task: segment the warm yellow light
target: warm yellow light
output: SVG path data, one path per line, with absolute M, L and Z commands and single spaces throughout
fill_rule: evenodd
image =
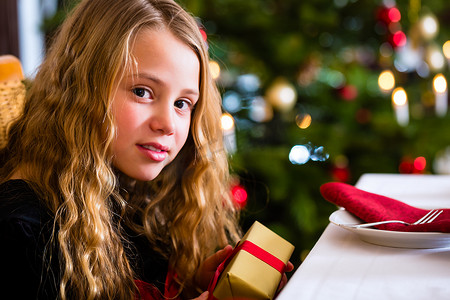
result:
M 221 71 L 219 64 L 215 61 L 211 61 L 209 62 L 209 66 L 211 73 L 211 75 L 213 79 L 217 79 L 220 75 L 220 71 Z
M 420 25 L 422 32 L 423 36 L 428 39 L 430 39 L 434 37 L 437 33 L 439 29 L 439 25 L 437 20 L 435 16 L 433 15 L 425 15 L 421 20 Z
M 296 97 L 296 94 L 294 89 L 290 87 L 284 87 L 279 90 L 279 97 L 282 103 L 290 103 L 294 101 Z
M 381 72 L 378 78 L 378 84 L 381 90 L 388 91 L 393 89 L 395 85 L 395 78 L 391 70 L 386 70 L 382 72 Z
M 392 101 L 395 106 L 402 106 L 407 104 L 407 96 L 406 92 L 403 88 L 399 87 L 395 89 L 392 94 Z
M 223 113 L 221 117 L 221 124 L 222 130 L 226 131 L 231 130 L 234 128 L 234 121 L 233 117 L 229 114 L 227 113 Z
M 286 79 L 278 78 L 272 84 L 266 91 L 266 98 L 269 103 L 276 109 L 284 112 L 288 112 L 290 110 L 295 106 L 297 98 L 297 94 L 295 89 L 293 85 L 289 83 Z
M 309 114 L 306 114 L 302 115 L 297 115 L 295 120 L 297 125 L 300 129 L 305 129 L 309 127 L 312 121 L 311 115 Z
M 433 86 L 434 90 L 438 93 L 442 93 L 446 91 L 447 89 L 447 83 L 445 78 L 442 74 L 438 74 L 434 77 L 433 82 Z
M 431 68 L 435 70 L 438 70 L 443 68 L 445 64 L 445 60 L 444 57 L 439 49 L 432 47 L 434 48 L 430 50 L 428 54 L 428 61 L 430 65 Z
M 442 48 L 443 52 L 443 53 L 447 59 L 450 59 L 450 40 L 449 40 L 445 42 Z

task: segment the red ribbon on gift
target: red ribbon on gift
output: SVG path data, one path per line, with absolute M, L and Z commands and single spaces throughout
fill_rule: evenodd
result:
M 219 278 L 221 274 L 237 253 L 241 250 L 245 251 L 271 266 L 282 274 L 285 270 L 286 264 L 275 256 L 250 241 L 246 240 L 241 243 L 237 246 L 234 249 L 221 264 L 217 268 L 213 279 L 210 283 L 208 288 L 209 294 L 208 300 L 218 300 L 213 296 L 213 292 L 217 284 Z

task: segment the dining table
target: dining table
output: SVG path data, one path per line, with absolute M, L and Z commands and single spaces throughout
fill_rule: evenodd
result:
M 414 239 L 421 234 L 425 235 L 429 233 L 419 233 L 411 234 L 411 243 L 403 247 L 385 245 L 363 240 L 359 234 L 331 221 L 304 260 L 294 271 L 287 284 L 275 299 L 278 300 L 384 300 L 389 299 L 402 300 L 426 299 L 439 300 L 450 300 L 450 233 L 441 233 L 433 235 L 444 241 L 444 245 L 414 243 Z M 450 208 L 450 175 L 418 174 L 382 174 L 368 173 L 362 175 L 355 184 L 358 189 L 392 198 L 413 206 L 426 209 L 441 208 Z M 396 233 L 381 231 L 377 231 L 382 236 Z M 320 198 L 316 201 L 326 201 Z M 407 233 L 402 236 L 408 238 Z

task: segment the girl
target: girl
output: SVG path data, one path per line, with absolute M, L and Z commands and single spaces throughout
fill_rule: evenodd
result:
M 220 97 L 208 70 L 208 54 L 195 20 L 172 0 L 83 0 L 63 25 L 28 91 L 23 115 L 10 127 L 8 144 L 1 150 L 0 189 L 0 260 L 2 278 L 8 278 L 0 283 L 2 293 L 15 292 L 16 298 L 71 299 L 123 299 L 175 297 L 193 297 L 206 288 L 216 267 L 231 250 L 230 243 L 235 243 L 240 237 L 236 211 L 229 194 L 229 176 L 226 156 L 223 149 L 219 118 L 221 113 Z

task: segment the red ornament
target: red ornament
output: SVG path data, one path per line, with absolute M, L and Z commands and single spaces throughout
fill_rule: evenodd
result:
M 421 174 L 425 173 L 426 169 L 426 159 L 421 156 L 414 159 L 410 157 L 404 157 L 400 163 L 399 166 L 399 172 L 403 174 Z
M 404 32 L 400 30 L 399 30 L 390 36 L 390 42 L 394 49 L 395 48 L 401 47 L 405 45 L 407 41 L 407 38 Z
M 412 162 L 410 161 L 402 161 L 399 166 L 399 173 L 404 174 L 412 174 L 414 170 L 414 167 Z
M 350 171 L 348 167 L 346 167 L 334 166 L 331 171 L 331 173 L 333 180 L 341 182 L 349 182 L 351 177 Z
M 207 40 L 207 34 L 205 30 L 201 28 L 200 27 L 200 32 L 204 41 L 206 42 Z
M 383 7 L 378 10 L 377 15 L 377 19 L 384 23 L 384 24 L 388 25 L 392 23 L 396 23 L 400 21 L 401 19 L 401 14 L 397 7 L 394 6 L 394 7 L 387 8 L 389 7 Z
M 346 101 L 353 101 L 358 95 L 358 91 L 356 87 L 352 85 L 347 85 L 339 89 L 339 94 L 342 99 Z
M 414 161 L 413 166 L 414 164 L 414 170 L 418 173 L 423 173 L 425 171 L 426 165 L 426 159 L 423 157 L 417 157 Z
M 388 9 L 387 14 L 388 20 L 395 23 L 400 21 L 401 19 L 401 14 L 397 7 L 392 7 Z
M 247 202 L 248 195 L 246 190 L 245 189 L 245 188 L 240 185 L 234 185 L 231 190 L 231 191 L 233 198 L 234 201 L 237 207 L 241 209 L 245 207 Z

